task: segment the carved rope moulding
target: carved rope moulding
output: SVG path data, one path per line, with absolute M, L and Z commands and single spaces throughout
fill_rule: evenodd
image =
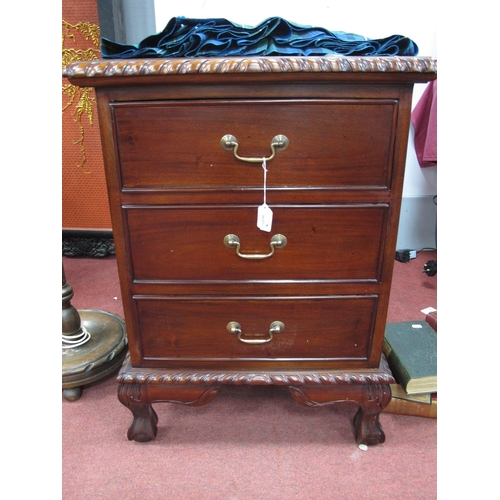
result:
M 289 57 L 233 58 L 154 59 L 148 60 L 139 59 L 121 60 L 82 61 L 71 64 L 63 70 L 63 76 L 70 78 L 109 77 L 149 76 L 184 74 L 223 73 L 274 73 L 323 72 L 340 73 L 344 72 L 421 73 L 437 73 L 437 61 L 430 57 L 333 57 Z
M 136 374 L 133 368 L 129 367 L 130 359 L 128 353 L 125 362 L 117 378 L 118 383 L 137 384 L 214 385 L 224 384 L 237 385 L 247 384 L 254 385 L 356 385 L 390 384 L 395 383 L 384 356 L 382 358 L 380 368 L 372 371 L 352 371 L 312 372 L 263 372 L 259 373 L 231 372 L 210 372 L 206 373 L 169 371 L 162 369 L 156 371 L 153 367 L 150 372 L 141 367 Z
M 176 373 L 166 374 L 158 373 L 145 375 L 141 374 L 121 373 L 116 380 L 120 383 L 131 384 L 167 384 L 182 385 L 186 384 L 203 385 L 286 385 L 354 385 L 390 384 L 396 382 L 390 374 L 378 373 L 337 373 L 282 374 L 228 373 Z

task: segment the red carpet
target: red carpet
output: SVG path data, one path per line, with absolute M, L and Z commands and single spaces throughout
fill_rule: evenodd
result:
M 437 497 L 437 471 L 436 420 L 418 417 L 382 414 L 381 423 L 386 435 L 386 442 L 363 451 L 356 445 L 351 421 L 357 409 L 353 406 L 337 405 L 321 408 L 305 408 L 294 401 L 286 388 L 259 386 L 244 387 L 224 386 L 216 400 L 206 406 L 194 408 L 170 404 L 154 404 L 159 419 L 157 439 L 149 444 L 127 441 L 126 433 L 131 420 L 131 412 L 118 402 L 115 374 L 85 387 L 81 399 L 75 402 L 62 401 L 63 480 L 63 500 L 328 500 L 433 499 Z M 75 289 L 72 305 L 79 309 L 100 309 L 123 315 L 120 296 L 115 258 L 102 259 L 80 258 L 63 258 L 67 281 Z M 437 276 L 429 277 L 422 273 L 424 262 L 437 257 L 434 252 L 423 252 L 407 264 L 396 262 L 388 322 L 424 320 L 421 308 L 436 307 Z

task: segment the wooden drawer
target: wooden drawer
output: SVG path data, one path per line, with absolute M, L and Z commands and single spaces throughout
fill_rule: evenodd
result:
M 134 298 L 142 347 L 143 359 L 173 361 L 210 361 L 289 360 L 322 360 L 326 362 L 338 360 L 364 360 L 368 358 L 371 347 L 377 301 L 377 296 L 339 296 L 292 298 L 282 297 L 246 297 L 241 299 L 221 297 L 204 298 L 178 297 L 155 297 L 141 296 Z M 284 326 L 281 332 L 268 335 L 272 324 L 279 320 Z M 240 325 L 241 334 L 229 332 L 228 325 L 234 322 Z M 246 343 L 250 341 L 261 343 Z
M 281 100 L 229 101 L 217 100 L 112 104 L 123 188 L 249 188 L 262 187 L 263 173 L 260 163 L 248 163 L 236 159 L 231 151 L 224 150 L 220 144 L 221 138 L 229 133 L 238 139 L 238 155 L 245 157 L 270 157 L 272 139 L 278 135 L 285 135 L 289 141 L 287 149 L 277 152 L 275 158 L 268 162 L 268 189 L 288 187 L 308 188 L 312 186 L 365 187 L 385 188 L 390 187 L 398 101 L 387 99 L 324 99 L 320 100 Z
M 352 280 L 378 280 L 380 276 L 381 258 L 387 223 L 388 205 L 283 206 L 273 206 L 274 218 L 272 231 L 268 233 L 256 228 L 257 206 L 210 206 L 200 207 L 130 206 L 125 209 L 128 226 L 132 274 L 135 280 L 169 281 L 174 280 Z M 227 234 L 235 234 L 240 240 L 240 253 L 245 256 L 270 254 L 272 235 L 281 234 L 287 238 L 286 246 L 276 249 L 270 258 L 251 260 L 237 255 L 236 249 L 225 246 L 224 240 Z

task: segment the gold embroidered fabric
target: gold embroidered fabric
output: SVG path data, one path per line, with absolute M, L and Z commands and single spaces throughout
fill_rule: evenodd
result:
M 74 25 L 62 20 L 62 65 L 63 69 L 73 62 L 82 61 L 95 60 L 99 59 L 100 53 L 99 47 L 100 43 L 100 30 L 98 25 L 86 22 L 80 22 Z M 85 130 L 82 120 L 82 115 L 86 115 L 88 119 L 89 125 L 93 125 L 93 118 L 95 99 L 93 96 L 93 88 L 82 88 L 69 83 L 62 86 L 62 93 L 63 101 L 62 112 L 72 110 L 72 114 L 79 125 L 80 129 L 80 137 L 73 143 L 79 145 L 81 153 L 81 160 L 77 167 L 83 167 L 86 161 L 85 147 L 84 146 Z M 82 37 L 91 42 L 93 46 L 83 49 L 68 47 L 69 44 L 77 42 L 77 36 Z

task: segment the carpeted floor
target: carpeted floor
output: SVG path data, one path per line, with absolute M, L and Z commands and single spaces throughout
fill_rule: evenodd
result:
M 75 402 L 62 401 L 63 500 L 273 500 L 432 499 L 437 497 L 437 420 L 418 417 L 382 414 L 381 422 L 386 435 L 386 442 L 363 451 L 355 444 L 351 420 L 357 410 L 355 406 L 337 405 L 321 408 L 305 408 L 294 401 L 285 387 L 223 387 L 218 397 L 207 406 L 192 408 L 181 405 L 165 404 L 154 405 L 159 417 L 158 435 L 155 441 L 148 443 L 129 442 L 126 434 L 132 415 L 117 399 L 114 374 L 84 387 L 82 398 Z M 122 314 L 115 258 L 102 259 L 80 258 L 62 258 L 67 280 L 73 286 L 75 294 L 72 303 L 77 309 L 99 309 Z M 426 317 L 420 310 L 429 307 L 437 308 L 437 277 L 429 277 L 422 273 L 424 262 L 437 256 L 432 252 L 423 252 L 407 264 L 396 262 L 388 322 L 422 320 Z

